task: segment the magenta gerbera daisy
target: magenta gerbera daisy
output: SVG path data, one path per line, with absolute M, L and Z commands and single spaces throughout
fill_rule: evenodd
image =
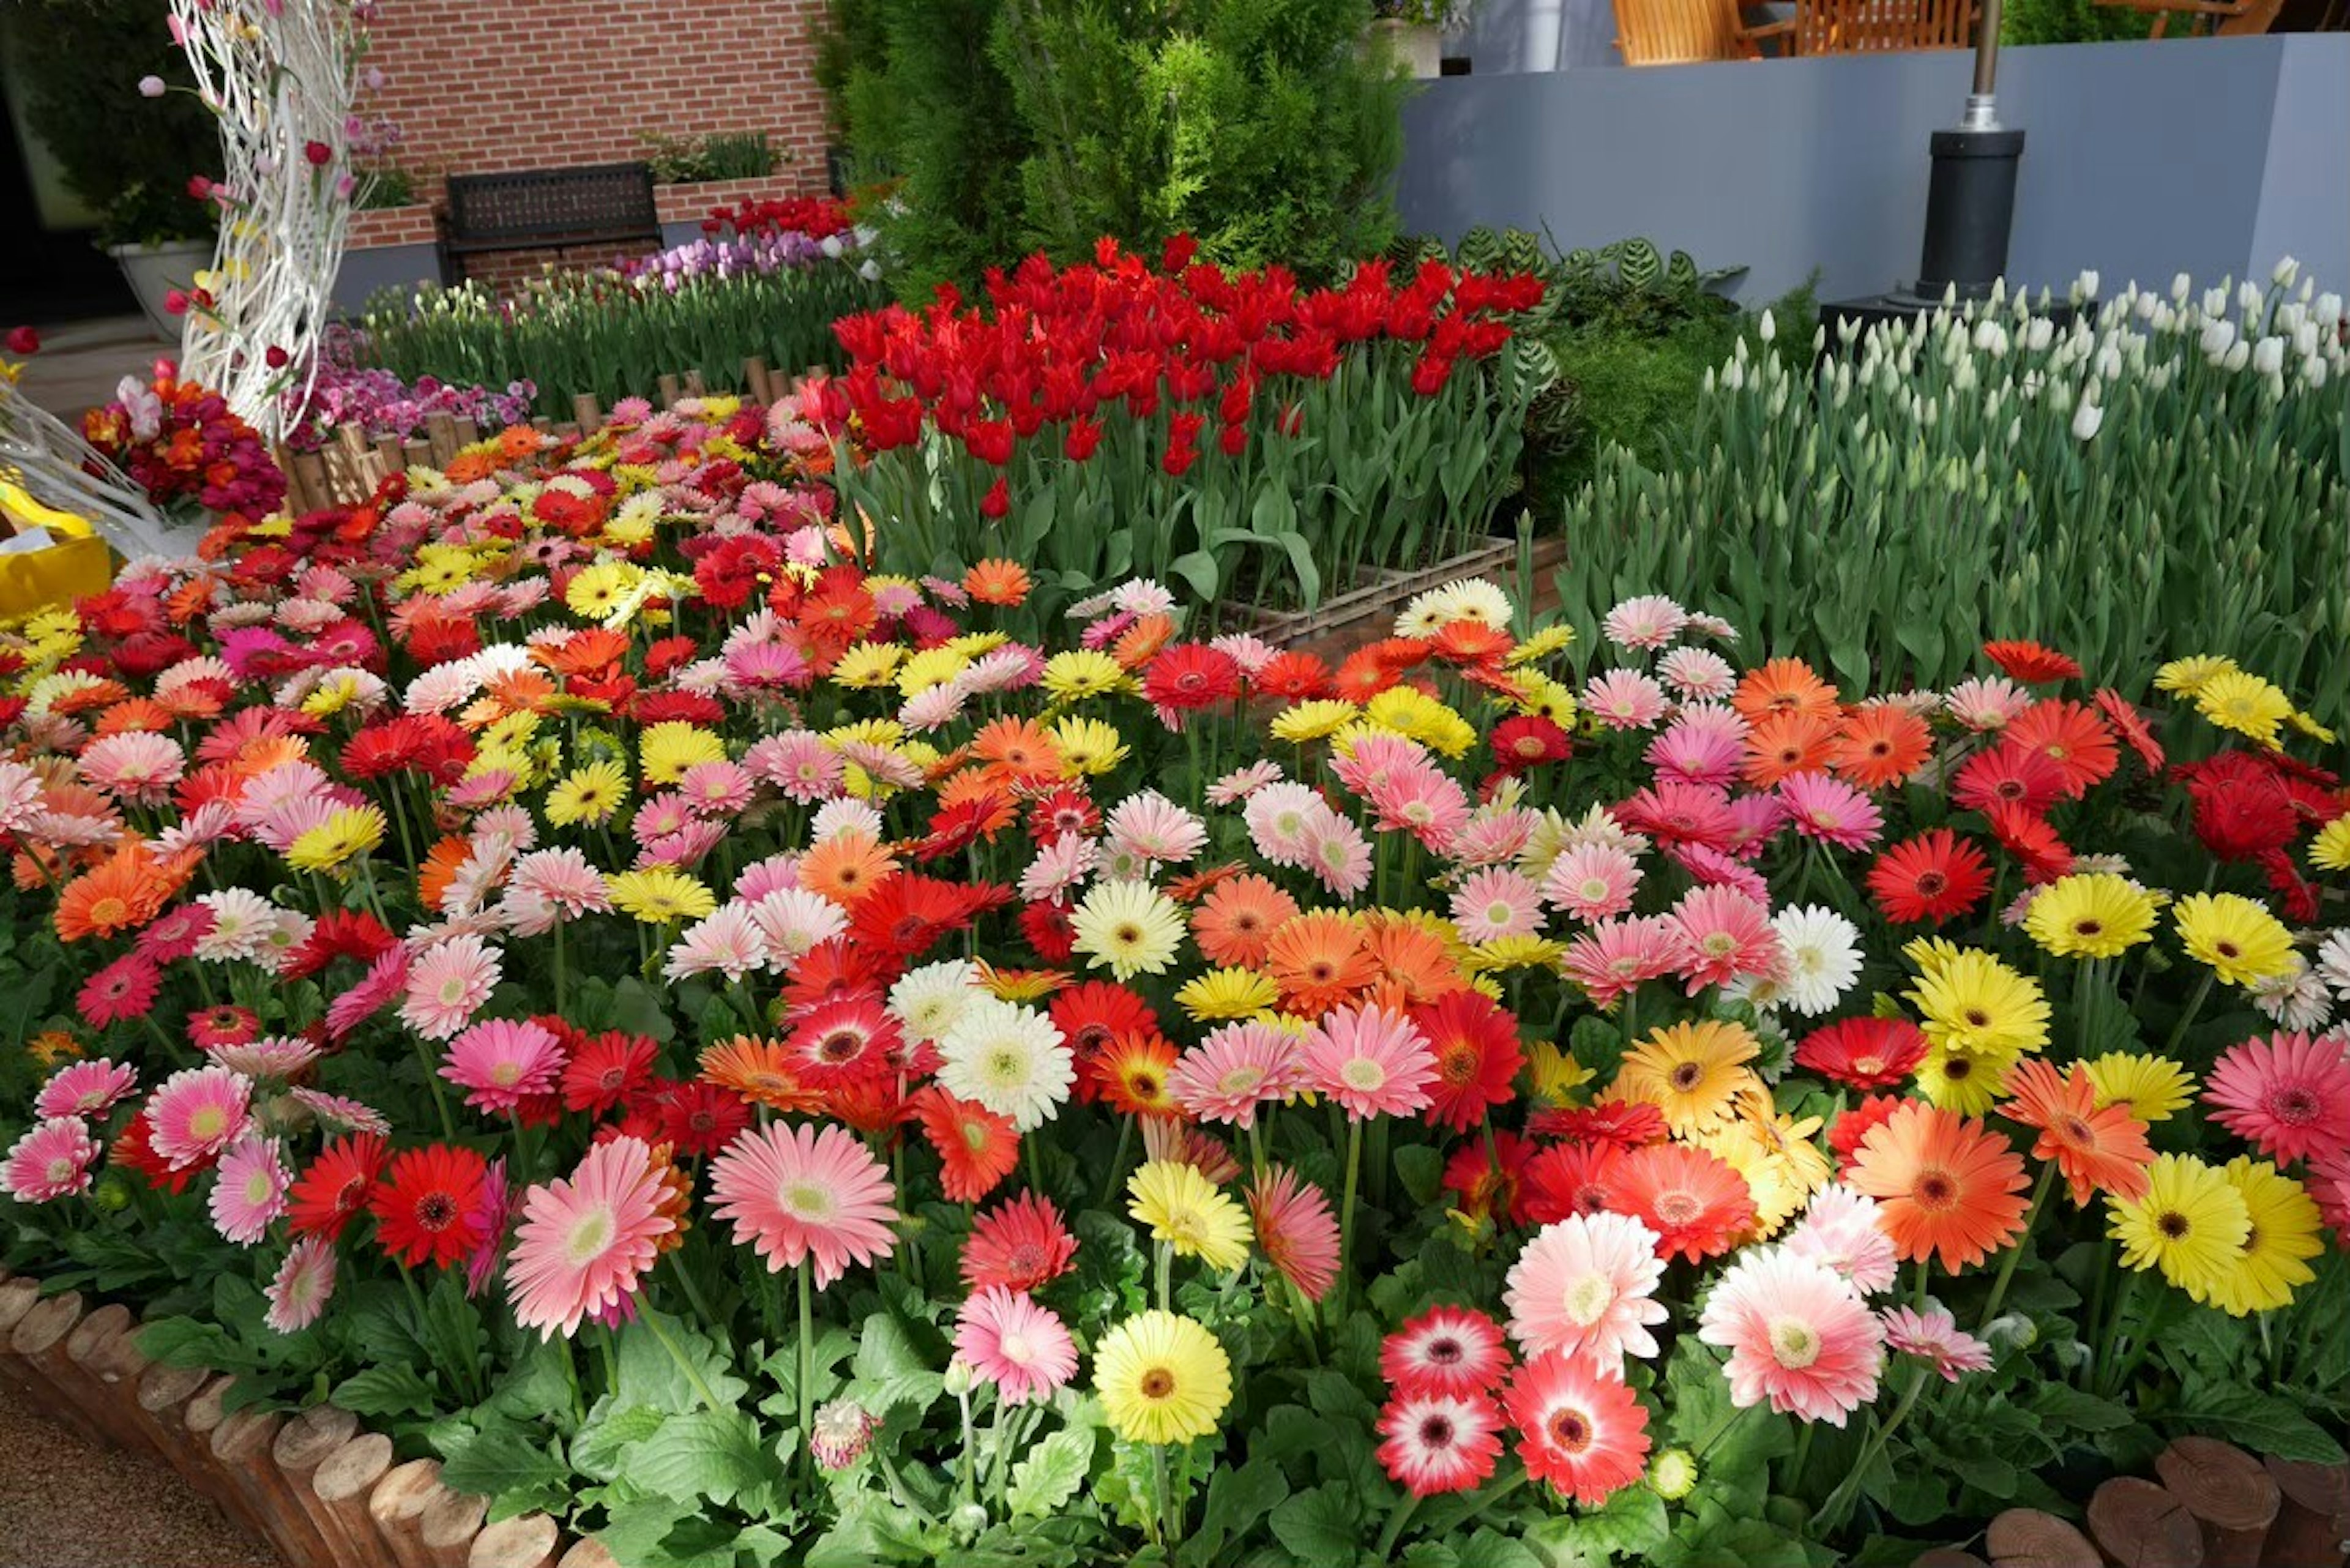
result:
M 827 1286 L 853 1264 L 868 1264 L 894 1250 L 895 1192 L 886 1170 L 865 1145 L 844 1127 L 769 1127 L 745 1130 L 712 1163 L 711 1186 L 717 1217 L 731 1221 L 737 1243 L 748 1243 L 776 1271 L 813 1261 L 815 1283 Z
M 21 1203 L 42 1203 L 86 1190 L 90 1184 L 89 1168 L 101 1150 L 81 1118 L 70 1116 L 44 1119 L 24 1133 L 0 1159 L 0 1190 Z
M 137 1074 L 132 1067 L 103 1057 L 68 1064 L 50 1077 L 35 1096 L 34 1115 L 45 1119 L 67 1116 L 94 1118 L 102 1116 L 137 1085 Z
M 2350 1054 L 2339 1036 L 2313 1037 L 2305 1033 L 2280 1031 L 2264 1039 L 2247 1040 L 2227 1051 L 2208 1078 L 2202 1098 L 2214 1108 L 2213 1119 L 2281 1163 L 2303 1159 L 2320 1152 L 2350 1147 Z
M 1403 1014 L 1362 1003 L 1330 1012 L 1302 1044 L 1306 1076 L 1314 1087 L 1330 1095 L 1353 1119 L 1403 1115 L 1424 1108 L 1431 1102 L 1427 1085 L 1437 1076 L 1436 1058 L 1428 1040 Z
M 1492 1474 L 1500 1449 L 1501 1412 L 1492 1398 L 1486 1395 L 1398 1394 L 1382 1409 L 1376 1428 L 1383 1438 L 1377 1454 L 1389 1479 L 1419 1498 L 1473 1489 Z
M 248 1127 L 251 1082 L 241 1075 L 219 1066 L 183 1069 L 163 1081 L 145 1105 L 150 1147 L 174 1170 L 208 1162 L 242 1137 Z
M 1777 791 L 1795 834 L 1845 849 L 1860 850 L 1872 846 L 1883 831 L 1883 814 L 1866 794 L 1839 779 L 1825 773 L 1806 772 L 1791 774 L 1778 783 Z
M 1077 1359 L 1072 1338 L 1058 1316 L 1026 1295 L 1001 1287 L 990 1287 L 969 1297 L 959 1314 L 954 1337 L 956 1354 L 982 1382 L 994 1385 L 1004 1402 L 1017 1406 L 1047 1398 L 1074 1376 Z
M 538 1329 L 543 1339 L 573 1335 L 588 1318 L 607 1319 L 632 1296 L 658 1258 L 660 1241 L 677 1227 L 666 1203 L 661 1170 L 645 1143 L 634 1137 L 618 1137 L 590 1149 L 569 1177 L 527 1189 L 521 1202 L 522 1220 L 507 1261 L 506 1288 L 518 1326 Z
M 1471 1308 L 1440 1305 L 1406 1323 L 1383 1341 L 1378 1369 L 1390 1388 L 1399 1394 L 1466 1396 L 1489 1392 L 1499 1386 L 1512 1363 L 1501 1329 L 1489 1315 Z

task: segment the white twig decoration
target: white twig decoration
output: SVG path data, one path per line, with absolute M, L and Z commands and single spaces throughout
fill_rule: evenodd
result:
M 204 530 L 175 526 L 161 514 L 136 483 L 57 418 L 22 396 L 12 379 L 0 375 L 0 475 L 10 477 L 42 505 L 84 516 L 119 554 L 131 560 L 152 555 L 173 558 L 192 555 Z
M 201 99 L 218 119 L 224 160 L 223 222 L 209 290 L 211 304 L 192 303 L 183 326 L 181 374 L 219 391 L 235 412 L 273 442 L 284 434 L 283 398 L 294 378 L 315 376 L 316 350 L 347 236 L 354 181 L 345 127 L 353 102 L 360 27 L 350 0 L 171 0 L 172 33 L 191 63 Z

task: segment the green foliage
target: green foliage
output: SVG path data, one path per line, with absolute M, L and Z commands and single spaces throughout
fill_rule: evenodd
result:
M 2156 20 L 2152 15 L 2121 6 L 2096 4 L 2096 0 L 2009 0 L 2002 14 L 2001 42 L 2006 45 L 2056 44 L 2146 38 Z
M 57 156 L 68 189 L 106 216 L 99 236 L 103 244 L 156 244 L 211 237 L 215 226 L 214 208 L 186 194 L 191 177 L 219 172 L 218 131 L 213 118 L 196 98 L 189 67 L 166 31 L 166 0 L 19 0 L 0 14 L 21 67 L 28 122 Z M 147 76 L 158 76 L 172 88 L 159 99 L 143 98 L 137 84 Z
M 680 140 L 653 131 L 639 131 L 637 139 L 658 183 L 698 183 L 762 177 L 775 172 L 779 159 L 766 131 L 716 133 Z
M 847 133 L 863 178 L 894 179 L 898 196 L 878 217 L 914 296 L 944 279 L 965 283 L 1033 248 L 1064 260 L 1085 254 L 1104 234 L 1149 249 L 1180 232 L 1199 238 L 1206 259 L 1244 267 L 1280 262 L 1310 279 L 1333 277 L 1352 259 L 1377 252 L 1390 240 L 1394 222 L 1385 186 L 1401 153 L 1398 111 L 1408 86 L 1386 62 L 1359 47 L 1370 14 L 1367 0 L 1184 0 L 1144 8 L 1075 0 L 844 0 L 835 6 L 823 68 L 842 83 Z

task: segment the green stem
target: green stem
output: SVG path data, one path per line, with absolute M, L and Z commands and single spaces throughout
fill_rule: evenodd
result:
M 1930 1368 L 1922 1364 L 1915 1367 L 1905 1393 L 1890 1417 L 1873 1430 L 1852 1470 L 1831 1495 L 1815 1518 L 1825 1531 L 1839 1527 L 1848 1514 L 1862 1478 L 1917 1403 L 1925 1387 Z
M 803 1447 L 813 1465 L 812 1432 L 813 1390 L 813 1291 L 810 1259 L 804 1258 L 797 1269 L 798 1334 L 797 1338 L 797 1411 Z
M 556 1016 L 567 1018 L 567 976 L 566 933 L 566 921 L 558 911 L 554 928 L 554 991 Z
M 1520 1467 L 1509 1479 L 1483 1492 L 1475 1505 L 1454 1524 L 1454 1530 L 1460 1530 L 1525 1484 L 1531 1478 L 1528 1472 Z
M 1391 1561 L 1392 1551 L 1421 1500 L 1417 1494 L 1406 1492 L 1392 1508 L 1373 1553 L 1375 1559 L 1381 1562 Z
M 1107 1169 L 1101 1196 L 1097 1204 L 1097 1208 L 1109 1208 L 1115 1196 L 1125 1167 L 1134 1127 L 1134 1116 L 1121 1116 L 1118 1136 L 1111 1162 Z
M 2052 1191 L 2057 1168 L 2054 1160 L 2044 1162 L 2020 1233 L 2003 1257 L 1979 1323 L 1978 1334 L 1984 1332 L 1996 1316 L 2006 1293 L 2019 1261 Z
M 1171 1311 L 1171 1265 L 1173 1251 L 1170 1242 L 1159 1241 L 1155 1244 L 1155 1295 L 1158 1307 L 1162 1312 Z
M 696 1366 L 685 1356 L 682 1349 L 664 1325 L 660 1315 L 657 1311 L 648 1310 L 640 1314 L 639 1321 L 645 1323 L 683 1374 L 705 1407 L 714 1411 L 724 1408 Z
M 446 1141 L 452 1143 L 456 1141 L 453 1121 L 442 1089 L 439 1075 L 423 1039 L 420 1035 L 413 1037 L 414 1047 L 429 1089 L 437 1110 Z
M 1180 1525 L 1168 1469 L 1165 1444 L 1152 1444 L 1151 1448 L 1155 1482 L 1159 1506 L 1154 1511 L 1151 1532 L 1153 1542 L 1171 1548 L 1170 1527 L 1180 1535 Z
M 1332 1289 L 1333 1305 L 1331 1318 L 1334 1326 L 1345 1321 L 1353 1258 L 1353 1236 L 1359 1173 L 1363 1125 L 1360 1119 L 1348 1120 L 1340 1223 L 1340 1254 L 1338 1273 Z
M 963 1499 L 966 1506 L 975 1506 L 977 1502 L 976 1459 L 974 1447 L 974 1430 L 971 1408 L 970 1393 L 967 1387 L 957 1395 L 962 1434 L 962 1449 L 959 1464 Z
M 2189 1001 L 2167 1041 L 2163 1054 L 2177 1059 L 2183 1038 L 2206 1001 L 2212 987 L 2216 971 L 2206 967 Z

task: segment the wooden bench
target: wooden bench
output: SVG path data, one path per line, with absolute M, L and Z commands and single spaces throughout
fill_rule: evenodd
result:
M 657 249 L 661 239 L 650 166 L 639 162 L 450 177 L 439 244 L 443 276 L 453 285 L 465 277 L 466 257 L 489 253 L 642 244 Z

